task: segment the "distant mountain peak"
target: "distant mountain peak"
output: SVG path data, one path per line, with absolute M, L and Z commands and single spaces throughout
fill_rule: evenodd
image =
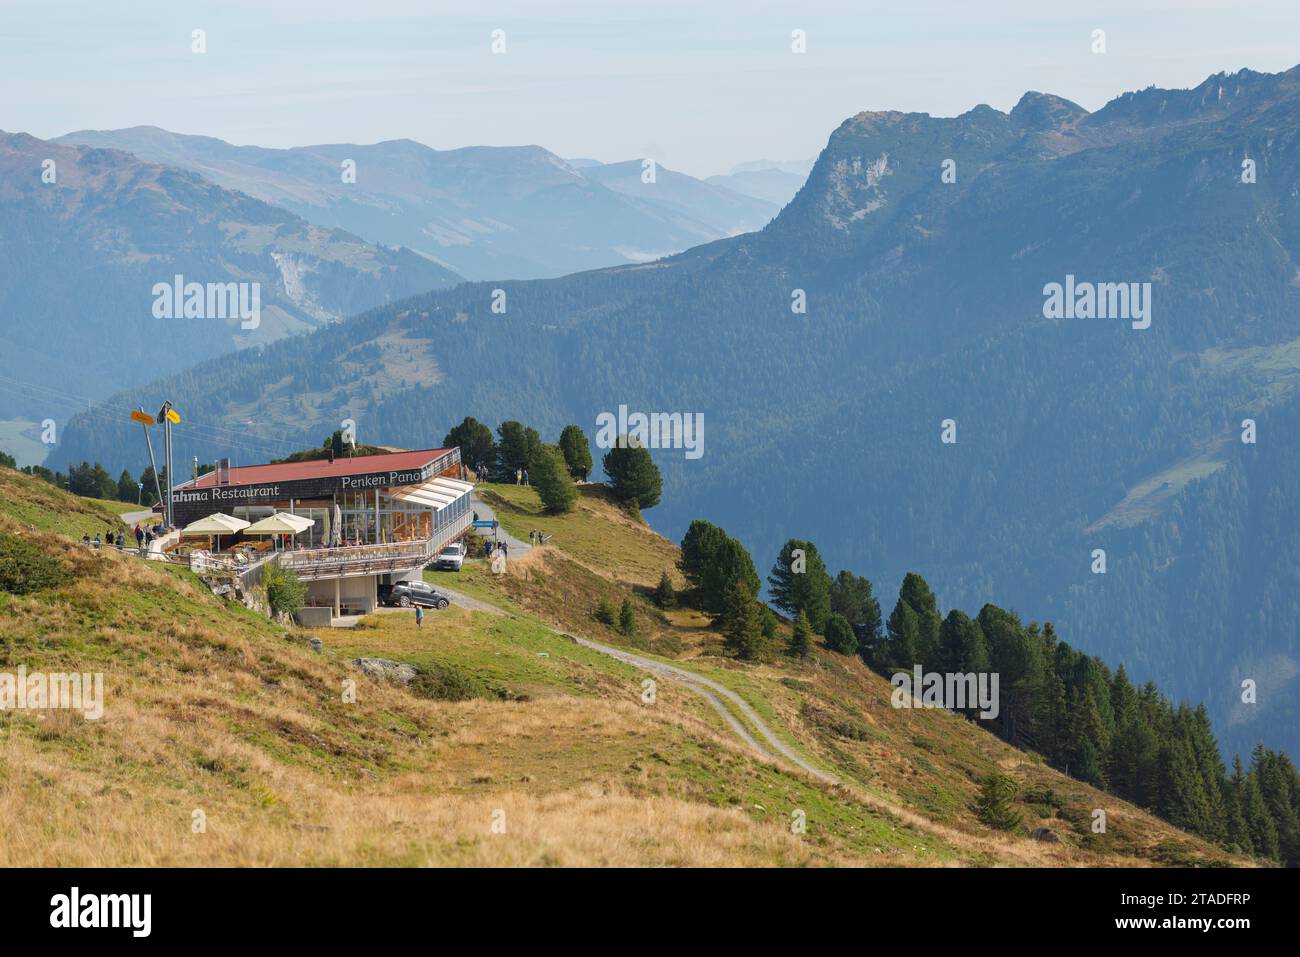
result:
M 1074 128 L 1081 120 L 1089 116 L 1088 111 L 1079 105 L 1060 96 L 1033 91 L 1027 91 L 1008 115 L 1014 129 L 1029 132 L 1062 131 Z

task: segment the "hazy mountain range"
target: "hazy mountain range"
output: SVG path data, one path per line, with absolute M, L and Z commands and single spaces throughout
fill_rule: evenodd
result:
M 703 515 L 743 538 L 766 568 L 786 537 L 812 538 L 833 568 L 850 567 L 887 587 L 914 569 L 934 584 L 943 605 L 972 609 L 993 598 L 1029 619 L 1052 619 L 1067 641 L 1209 707 L 1228 752 L 1264 743 L 1300 750 L 1300 365 L 1300 67 L 1283 74 L 1216 74 L 1192 90 L 1148 89 L 1120 97 L 1093 114 L 1058 96 L 1028 92 L 1009 114 L 981 105 L 953 119 L 893 112 L 860 113 L 839 125 L 795 199 L 762 231 L 710 243 L 661 261 L 541 281 L 467 285 L 410 299 L 236 359 L 216 359 L 170 379 L 119 393 L 111 410 L 169 395 L 197 421 L 244 426 L 250 439 L 316 443 L 343 418 L 355 418 L 362 438 L 414 446 L 433 444 L 461 417 L 525 419 L 553 440 L 563 423 L 578 422 L 592 435 L 597 414 L 618 409 L 704 413 L 704 457 L 659 450 L 666 494 L 649 519 L 672 536 Z M 1129 289 L 1150 318 L 1064 319 L 1044 308 L 1050 284 L 1077 284 Z M 88 417 L 70 423 L 55 464 L 86 458 L 139 467 L 138 438 Z M 177 447 L 186 455 L 257 454 L 185 435 Z M 1258 682 L 1258 703 L 1242 703 L 1243 680 Z M 491 310 L 496 286 L 507 292 L 506 314 Z M 1244 419 L 1255 421 L 1256 442 L 1242 442 Z
M 384 249 L 340 229 L 314 225 L 281 208 L 219 186 L 188 171 L 149 162 L 122 151 L 42 141 L 28 135 L 0 132 L 0 248 L 6 265 L 0 271 L 0 346 L 5 374 L 25 382 L 56 387 L 87 399 L 98 399 L 125 385 L 191 365 L 197 361 L 321 325 L 378 304 L 461 281 L 455 273 L 411 251 Z M 155 316 L 155 284 L 172 284 L 178 274 L 187 282 L 257 284 L 260 312 L 256 323 L 217 319 L 166 320 Z M 34 392 L 6 389 L 6 417 L 59 418 L 68 410 Z
M 707 182 L 767 201 L 782 207 L 791 200 L 806 180 L 814 161 L 796 162 L 778 162 L 761 160 L 738 164 L 727 174 L 707 177 Z
M 380 244 L 408 247 L 471 279 L 540 278 L 622 263 L 649 261 L 706 242 L 763 227 L 780 208 L 776 203 L 713 185 L 656 165 L 651 182 L 642 182 L 643 160 L 609 164 L 579 160 L 571 163 L 538 146 L 488 147 L 436 150 L 410 140 L 278 149 L 233 145 L 211 137 L 180 135 L 150 126 L 111 131 L 81 131 L 62 137 L 59 141 L 126 150 L 144 159 L 191 170 L 214 182 L 289 210 L 311 222 L 342 228 Z M 356 181 L 346 181 L 345 167 L 351 162 Z

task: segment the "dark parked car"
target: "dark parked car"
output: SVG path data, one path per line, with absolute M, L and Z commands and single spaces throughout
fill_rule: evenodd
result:
M 385 605 L 405 607 L 422 606 L 440 610 L 449 607 L 450 599 L 434 590 L 432 586 L 422 581 L 410 581 L 379 586 L 379 600 Z

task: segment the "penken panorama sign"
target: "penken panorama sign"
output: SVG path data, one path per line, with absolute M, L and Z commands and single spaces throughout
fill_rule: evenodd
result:
M 356 474 L 308 477 L 272 483 L 238 484 L 179 488 L 173 492 L 177 523 L 183 525 L 233 505 L 268 504 L 293 499 L 300 500 L 330 498 L 338 493 L 366 491 L 425 483 L 438 475 L 447 467 L 447 462 L 441 458 L 418 469 L 389 470 Z

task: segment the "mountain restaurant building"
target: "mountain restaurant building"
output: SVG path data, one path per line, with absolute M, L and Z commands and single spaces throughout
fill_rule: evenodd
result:
M 313 525 L 292 539 L 292 547 L 273 558 L 308 583 L 307 606 L 299 616 L 304 626 L 327 624 L 340 615 L 369 613 L 378 605 L 378 586 L 419 578 L 423 568 L 441 549 L 464 534 L 472 525 L 471 484 L 464 480 L 458 447 L 230 468 L 226 465 L 173 488 L 175 524 L 181 527 L 221 511 L 252 523 L 281 511 L 309 518 Z

